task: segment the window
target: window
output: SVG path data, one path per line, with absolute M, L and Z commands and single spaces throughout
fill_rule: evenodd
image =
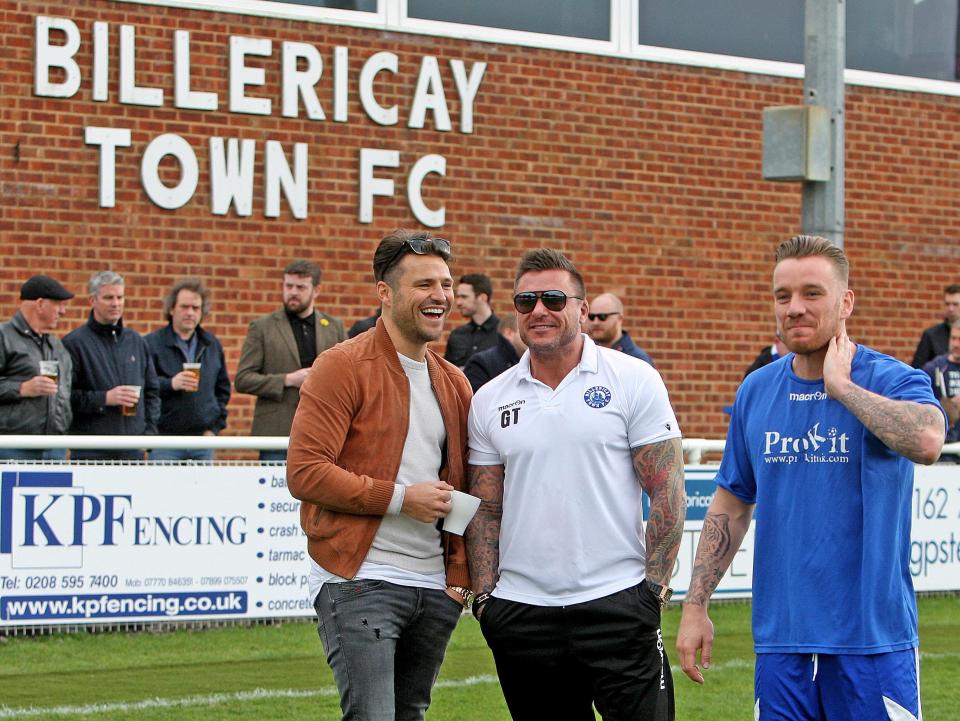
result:
M 759 59 L 803 63 L 805 0 L 714 0 L 708 3 L 701 0 L 639 0 L 639 44 Z M 957 80 L 958 0 L 848 0 L 846 22 L 847 68 L 942 80 Z
M 608 41 L 610 37 L 610 0 L 484 0 L 480 2 L 451 2 L 447 0 L 408 0 L 407 16 L 411 18 L 431 20 L 548 34 Z
M 270 2 L 282 2 L 290 4 L 358 11 L 371 12 L 377 12 L 377 0 L 266 0 Z
M 847 29 L 847 68 L 943 80 L 957 80 L 958 0 L 848 0 Z
M 804 0 L 714 0 L 708 3 L 701 0 L 639 0 L 639 44 L 786 62 L 803 63 Z

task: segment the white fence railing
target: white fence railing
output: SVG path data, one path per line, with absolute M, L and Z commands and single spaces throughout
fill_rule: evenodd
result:
M 286 450 L 289 438 L 285 436 L 179 436 L 161 435 L 139 436 L 103 435 L 0 435 L 0 448 L 27 449 L 31 450 L 68 448 L 73 449 L 109 449 L 114 450 L 167 449 L 262 450 Z
M 31 449 L 69 448 L 74 449 L 102 449 L 133 450 L 145 448 L 156 449 L 172 449 L 257 450 L 286 450 L 289 438 L 282 436 L 175 436 L 163 435 L 141 436 L 93 435 L 0 435 L 0 448 Z M 687 464 L 701 464 L 704 453 L 724 451 L 725 439 L 684 438 L 682 442 Z M 960 442 L 944 445 L 943 454 L 960 455 Z

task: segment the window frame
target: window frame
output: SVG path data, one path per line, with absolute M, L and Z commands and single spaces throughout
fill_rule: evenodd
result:
M 610 41 L 605 41 L 411 18 L 407 16 L 407 0 L 378 0 L 377 12 L 345 10 L 259 0 L 230 0 L 228 6 L 221 0 L 112 0 L 116 3 L 149 5 L 264 17 L 273 17 L 421 35 L 428 35 L 480 42 L 573 52 L 643 61 L 791 78 L 803 78 L 804 64 L 741 57 L 639 44 L 639 0 L 610 0 Z M 844 74 L 845 84 L 884 89 L 960 97 L 960 82 L 891 74 L 846 68 Z

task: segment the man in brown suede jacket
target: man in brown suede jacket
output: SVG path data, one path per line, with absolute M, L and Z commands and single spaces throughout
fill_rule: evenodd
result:
M 318 616 L 319 633 L 339 690 L 344 719 L 415 721 L 423 719 L 448 641 L 460 617 L 470 584 L 462 537 L 442 532 L 442 520 L 450 510 L 451 491 L 464 487 L 467 417 L 472 390 L 462 372 L 426 347 L 441 336 L 453 299 L 449 241 L 399 229 L 381 240 L 374 256 L 374 273 L 383 312 L 374 330 L 339 344 L 318 356 L 300 392 L 300 401 L 290 436 L 287 471 L 289 491 L 301 501 L 301 523 L 307 535 L 311 563 L 310 590 Z

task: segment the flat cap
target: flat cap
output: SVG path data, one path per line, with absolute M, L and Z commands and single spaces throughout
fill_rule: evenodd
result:
M 20 300 L 36 300 L 42 298 L 62 301 L 73 298 L 74 294 L 65 289 L 57 280 L 45 275 L 37 275 L 28 279 L 21 287 L 20 296 Z

